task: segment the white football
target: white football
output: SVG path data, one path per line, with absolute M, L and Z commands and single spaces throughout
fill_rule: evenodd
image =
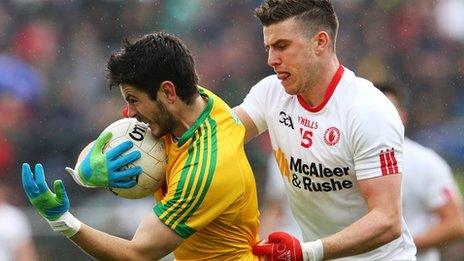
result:
M 141 152 L 141 158 L 126 166 L 131 167 L 135 165 L 142 167 L 142 173 L 136 177 L 137 184 L 134 187 L 126 189 L 122 188 L 108 188 L 116 195 L 125 198 L 132 199 L 136 199 L 154 195 L 154 192 L 160 188 L 165 183 L 165 172 L 167 160 L 163 141 L 159 140 L 152 136 L 147 124 L 138 121 L 134 118 L 124 118 L 112 123 L 101 132 L 112 131 L 112 137 L 103 150 L 105 152 L 110 149 L 127 140 L 131 140 L 134 145 L 131 149 L 124 153 L 123 155 L 130 153 L 131 151 L 138 150 Z M 91 142 L 81 153 L 80 159 L 91 147 Z

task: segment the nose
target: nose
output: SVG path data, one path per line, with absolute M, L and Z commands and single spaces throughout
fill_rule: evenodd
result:
M 268 58 L 267 62 L 270 67 L 274 67 L 274 68 L 282 63 L 281 59 L 277 53 L 271 48 L 270 47 L 268 54 Z
M 128 104 L 126 106 L 127 113 L 127 117 L 131 118 L 135 118 L 137 116 L 137 112 L 134 105 Z

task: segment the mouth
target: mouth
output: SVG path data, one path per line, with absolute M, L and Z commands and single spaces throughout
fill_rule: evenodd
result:
M 286 72 L 276 72 L 277 74 L 278 79 L 282 81 L 285 81 L 290 77 L 290 73 Z

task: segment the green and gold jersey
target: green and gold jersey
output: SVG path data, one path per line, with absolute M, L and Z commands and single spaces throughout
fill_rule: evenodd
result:
M 259 216 L 256 187 L 252 171 L 244 151 L 244 141 L 245 129 L 243 125 L 233 114 L 230 107 L 216 95 L 204 89 L 200 89 L 200 93 L 208 102 L 207 106 L 191 128 L 176 142 L 170 137 L 166 137 L 166 148 L 168 159 L 166 174 L 167 190 L 164 197 L 154 206 L 154 211 L 161 221 L 185 239 L 181 245 L 173 252 L 177 260 L 259 260 L 251 251 L 251 246 L 258 241 Z

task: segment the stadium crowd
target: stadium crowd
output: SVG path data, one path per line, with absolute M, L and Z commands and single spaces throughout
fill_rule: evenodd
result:
M 118 92 L 107 93 L 105 74 L 106 59 L 120 44 L 120 40 L 126 36 L 141 36 L 157 29 L 175 34 L 184 40 L 194 54 L 201 84 L 213 90 L 232 106 L 239 104 L 251 86 L 264 76 L 274 73 L 265 65 L 266 55 L 262 42 L 261 26 L 253 16 L 253 10 L 262 1 L 256 0 L 224 1 L 196 0 L 158 1 L 80 0 L 70 1 L 48 0 L 2 0 L 0 7 L 0 183 L 9 185 L 11 194 L 8 198 L 15 206 L 29 206 L 19 186 L 20 162 L 42 162 L 46 166 L 49 179 L 63 178 L 75 206 L 85 205 L 88 193 L 110 194 L 106 191 L 90 191 L 71 184 L 73 180 L 64 172 L 64 167 L 73 165 L 80 150 L 110 123 L 119 118 L 123 102 Z M 341 22 L 337 51 L 343 64 L 355 70 L 357 74 L 372 81 L 397 81 L 406 86 L 409 94 L 408 105 L 411 113 L 406 135 L 438 151 L 453 168 L 456 178 L 464 181 L 464 129 L 464 79 L 464 17 L 464 2 L 457 0 L 349 0 L 335 0 L 334 4 Z M 256 175 L 259 195 L 263 197 L 265 191 L 266 169 L 270 147 L 267 138 L 261 138 L 247 145 L 248 155 Z M 48 243 L 41 243 L 39 254 L 54 256 L 45 249 Z M 110 204 L 107 197 L 99 205 Z

